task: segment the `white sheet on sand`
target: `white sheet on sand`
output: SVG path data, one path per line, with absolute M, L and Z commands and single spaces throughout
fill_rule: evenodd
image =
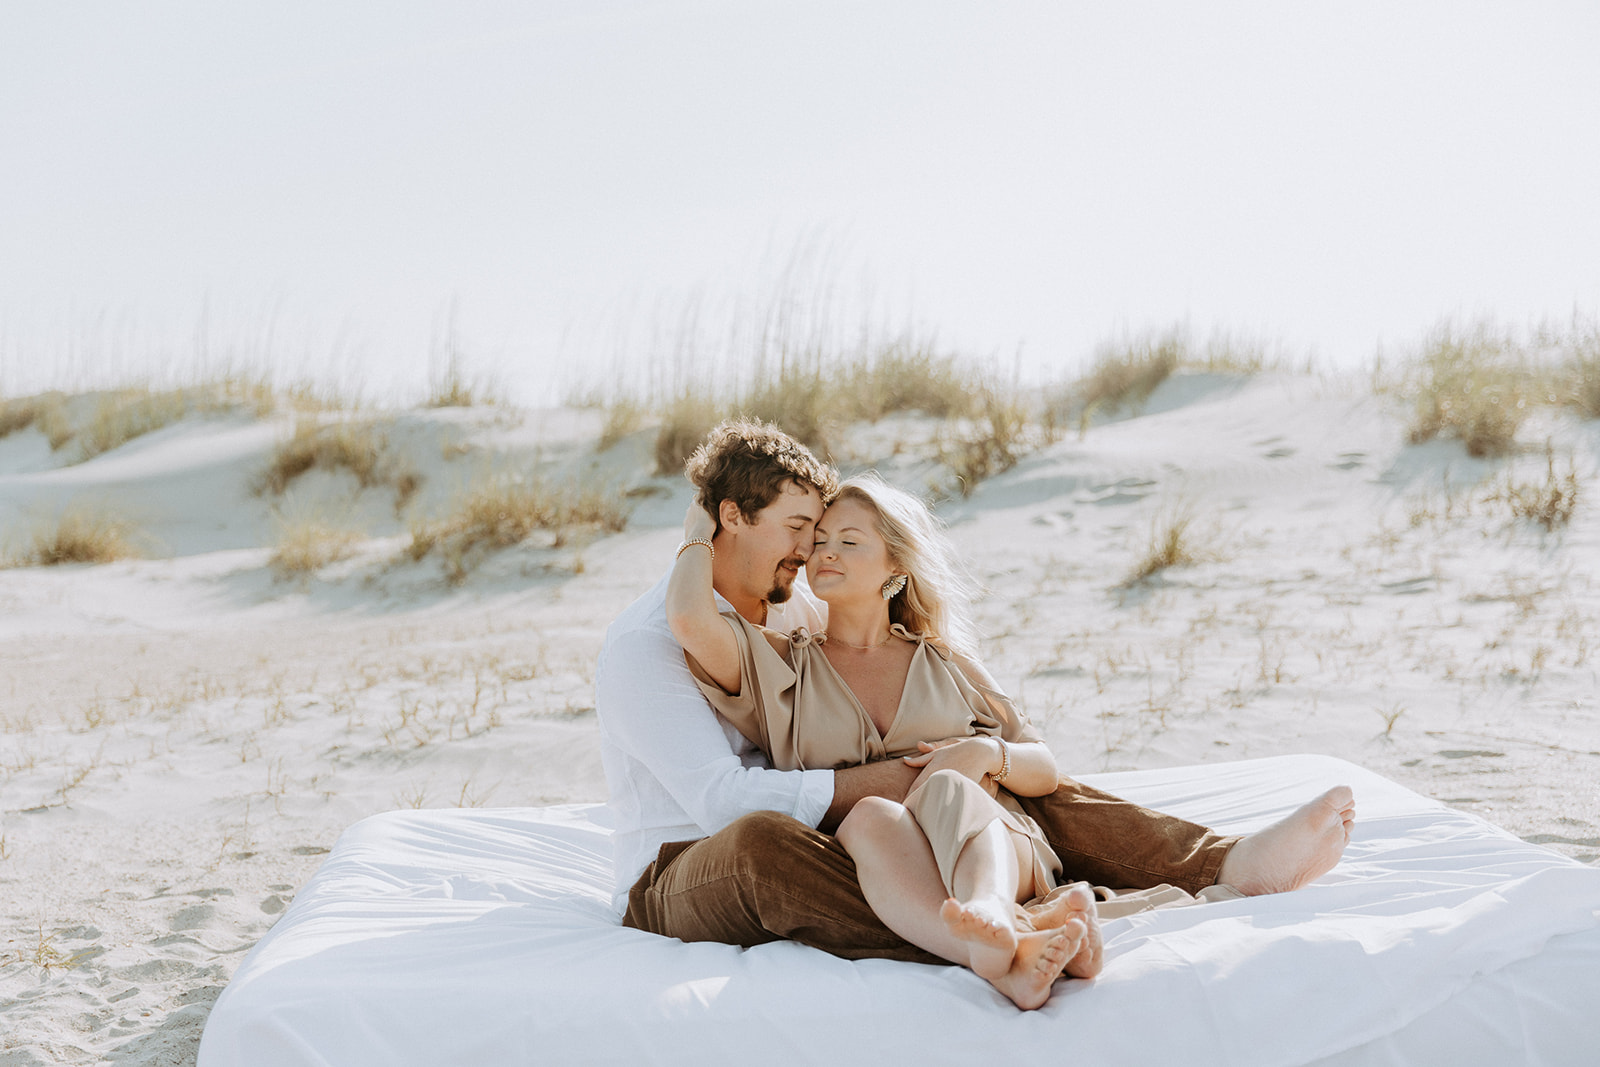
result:
M 1201 767 L 1087 776 L 1085 781 L 1231 833 L 1263 826 L 1329 785 L 1348 781 L 1357 793 L 1359 824 L 1341 865 L 1299 892 L 1148 913 L 1105 923 L 1107 966 L 1094 982 L 1063 982 L 1042 1011 L 1022 1013 L 961 968 L 836 958 L 790 942 L 749 949 L 681 942 L 623 929 L 609 906 L 611 869 L 603 806 L 389 813 L 352 826 L 278 923 L 247 957 L 210 1014 L 199 1056 L 200 1066 L 574 1063 L 893 1062 L 986 1063 L 1003 1039 L 1008 1059 L 1027 1062 L 1235 1064 L 1580 1063 L 1600 1048 L 1600 869 L 1585 867 L 1341 760 L 1300 756 Z

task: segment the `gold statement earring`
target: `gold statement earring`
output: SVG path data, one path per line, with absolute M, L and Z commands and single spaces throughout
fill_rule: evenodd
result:
M 891 600 L 903 590 L 907 582 L 907 574 L 895 574 L 883 584 L 881 591 L 884 601 Z

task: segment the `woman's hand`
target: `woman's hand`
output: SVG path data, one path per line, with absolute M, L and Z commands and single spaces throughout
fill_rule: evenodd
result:
M 716 532 L 717 528 L 716 520 L 702 507 L 697 503 L 691 503 L 686 513 L 684 524 L 684 538 L 685 542 L 697 540 L 711 540 Z
M 676 557 L 669 577 L 665 604 L 668 627 L 683 649 L 717 685 L 730 694 L 740 694 L 742 669 L 738 640 L 728 622 L 720 617 L 714 591 L 713 553 L 697 548 L 681 548 Z M 686 513 L 684 526 L 686 539 L 709 541 L 716 523 L 703 508 L 692 503 Z
M 932 742 L 918 742 L 919 755 L 903 757 L 903 761 L 910 766 L 923 768 L 910 790 L 918 789 L 935 770 L 952 769 L 984 786 L 984 778 L 1001 769 L 1001 758 L 999 744 L 995 739 L 987 737 L 961 737 Z

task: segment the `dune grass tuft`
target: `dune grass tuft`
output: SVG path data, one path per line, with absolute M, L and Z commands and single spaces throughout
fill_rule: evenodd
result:
M 594 529 L 615 533 L 626 527 L 627 515 L 619 495 L 601 488 L 551 484 L 538 477 L 526 480 L 503 476 L 485 479 L 470 487 L 453 511 L 442 519 L 418 521 L 411 525 L 411 540 L 404 553 L 414 562 L 436 553 L 441 557 L 447 580 L 458 585 L 488 553 L 524 542 L 537 532 L 549 532 L 551 547 L 562 547 L 578 529 Z
M 44 434 L 55 452 L 75 442 L 78 447 L 70 462 L 85 462 L 190 415 L 244 410 L 260 418 L 272 412 L 284 398 L 295 407 L 326 406 L 306 388 L 298 387 L 281 396 L 263 377 L 228 375 L 181 387 L 157 388 L 140 384 L 70 397 L 58 391 L 0 402 L 0 438 L 32 426 Z
M 1156 388 L 1179 368 L 1187 353 L 1187 342 L 1182 331 L 1174 329 L 1161 334 L 1154 334 L 1121 343 L 1101 345 L 1088 373 L 1046 403 L 1044 420 L 1052 434 L 1056 429 L 1075 422 L 1080 436 L 1085 433 L 1096 415 L 1138 410 Z
M 1549 374 L 1531 363 L 1522 347 L 1510 333 L 1485 322 L 1465 329 L 1447 323 L 1435 329 L 1425 340 L 1403 390 L 1414 406 L 1407 440 L 1416 445 L 1442 436 L 1460 439 L 1471 457 L 1503 456 L 1513 450 L 1517 432 L 1537 405 L 1558 400 L 1558 391 Z
M 4 438 L 14 433 L 28 428 L 37 420 L 39 413 L 38 398 L 20 398 L 0 401 L 0 438 Z
M 257 494 L 282 495 L 296 478 L 314 469 L 333 471 L 343 469 L 353 473 L 362 489 L 388 485 L 396 493 L 396 512 L 401 510 L 420 486 L 421 476 L 412 468 L 388 455 L 388 436 L 370 420 L 350 420 L 325 423 L 314 419 L 297 420 L 292 434 L 277 446 L 266 468 L 258 477 L 254 488 Z
M 604 404 L 604 419 L 600 436 L 596 448 L 597 452 L 605 452 L 627 437 L 643 428 L 648 418 L 648 411 L 645 405 L 634 396 L 621 396 L 612 403 Z
M 660 405 L 656 448 L 657 474 L 668 475 L 680 472 L 686 459 L 714 425 L 728 417 L 743 416 L 774 423 L 824 457 L 840 430 L 854 421 L 875 421 L 899 412 L 918 412 L 938 419 L 985 418 L 989 415 L 983 377 L 964 369 L 953 356 L 938 355 L 928 344 L 903 339 L 845 357 L 829 358 L 816 354 L 784 355 L 773 374 L 756 373 L 748 386 L 715 392 L 698 385 L 689 386 Z M 612 403 L 602 441 L 606 445 L 648 420 L 650 406 L 631 398 Z
M 73 563 L 102 564 L 138 556 L 133 540 L 134 524 L 127 520 L 109 515 L 103 511 L 84 507 L 70 507 L 56 519 L 38 528 L 21 556 L 9 561 L 14 566 L 51 566 Z
M 1568 344 L 1568 354 L 1564 372 L 1566 380 L 1563 399 L 1587 419 L 1600 419 L 1600 322 L 1575 327 Z
M 1172 567 L 1191 565 L 1213 558 L 1213 553 L 1202 544 L 1196 525 L 1196 517 L 1190 508 L 1180 507 L 1172 511 L 1158 516 L 1153 520 L 1150 537 L 1144 554 L 1139 558 L 1121 584 L 1125 589 L 1144 582 L 1161 572 Z
M 949 443 L 941 443 L 940 457 L 956 477 L 959 490 L 963 497 L 969 497 L 980 482 L 1011 469 L 1030 448 L 1027 414 L 1013 392 L 991 383 L 976 390 L 980 410 L 971 431 Z
M 459 356 L 453 351 L 444 366 L 431 376 L 428 393 L 423 403 L 424 408 L 454 408 L 497 404 L 501 399 L 497 390 L 485 378 L 469 378 L 463 371 Z
M 76 431 L 82 460 L 87 460 L 111 451 L 136 438 L 160 429 L 183 418 L 202 399 L 182 389 L 166 390 L 129 389 L 119 390 L 101 398 L 88 422 Z
M 304 578 L 310 576 L 329 564 L 348 558 L 362 539 L 358 531 L 333 525 L 317 517 L 279 521 L 276 543 L 268 565 L 279 579 Z
M 46 436 L 53 451 L 58 450 L 71 440 L 75 432 L 66 410 L 66 399 L 63 393 L 52 391 L 33 396 L 0 401 L 0 439 L 33 426 Z
M 900 339 L 872 355 L 856 359 L 841 366 L 834 379 L 834 393 L 844 419 L 876 421 L 892 413 L 915 411 L 934 418 L 957 418 L 976 414 L 979 397 L 973 375 L 959 366 L 954 356 L 938 355 L 927 345 Z
M 1576 508 L 1582 490 L 1575 463 L 1569 455 L 1565 471 L 1557 469 L 1553 447 L 1546 445 L 1546 471 L 1543 479 L 1535 481 L 1518 481 L 1508 477 L 1504 483 L 1489 493 L 1487 501 L 1505 504 L 1515 518 L 1536 523 L 1549 532 L 1568 524 Z
M 821 456 L 828 452 L 830 432 L 836 429 L 841 420 L 835 383 L 825 368 L 813 363 L 809 365 L 785 365 L 776 376 L 764 378 L 737 403 L 738 414 L 764 422 L 780 425 L 791 436 Z
M 710 431 L 725 415 L 725 407 L 705 393 L 691 392 L 682 394 L 668 403 L 663 412 L 655 446 L 656 474 L 661 475 L 681 474 L 688 458 Z

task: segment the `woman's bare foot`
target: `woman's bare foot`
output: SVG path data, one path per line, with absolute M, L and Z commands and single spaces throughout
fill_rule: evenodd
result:
M 1009 974 L 1018 950 L 1018 933 L 1013 921 L 1013 908 L 996 901 L 977 900 L 964 902 L 949 897 L 940 908 L 940 915 L 952 934 L 969 944 L 969 967 L 981 977 L 993 981 Z
M 1069 959 L 1080 949 L 1081 939 L 1065 929 L 1026 933 L 1017 938 L 1016 951 L 1010 967 L 1003 975 L 988 979 L 994 987 L 1022 1010 L 1035 1010 L 1047 1002 L 1054 982 L 1061 974 Z
M 1225 858 L 1216 880 L 1249 896 L 1296 890 L 1335 867 L 1349 841 L 1354 818 L 1354 794 L 1348 786 L 1337 786 L 1304 805 L 1285 818 L 1236 842 Z

